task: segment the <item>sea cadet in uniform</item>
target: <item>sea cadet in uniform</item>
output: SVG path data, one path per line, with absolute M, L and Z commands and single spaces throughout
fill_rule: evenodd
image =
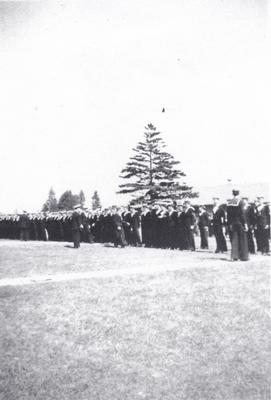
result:
M 218 196 L 213 198 L 214 206 L 212 212 L 213 216 L 212 217 L 212 224 L 216 241 L 216 249 L 215 253 L 222 253 L 227 251 L 227 247 L 226 240 L 224 235 L 223 228 L 225 227 L 226 221 L 226 216 L 224 211 L 220 204 L 220 200 Z
M 240 260 L 243 261 L 248 261 L 248 254 L 247 233 L 248 229 L 247 222 L 245 216 L 245 212 L 243 203 L 239 196 L 239 190 L 232 190 L 233 198 L 229 202 L 227 206 L 227 217 L 230 234 L 231 242 L 231 260 L 234 261 Z
M 81 214 L 81 204 L 78 204 L 73 207 L 72 220 L 72 234 L 73 238 L 74 248 L 79 248 L 80 246 L 80 233 L 83 229 L 84 228 L 82 223 Z

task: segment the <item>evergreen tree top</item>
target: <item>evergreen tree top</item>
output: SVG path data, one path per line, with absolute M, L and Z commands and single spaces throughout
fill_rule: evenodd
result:
M 186 175 L 183 171 L 176 167 L 181 163 L 175 160 L 173 156 L 166 151 L 166 145 L 161 136 L 161 132 L 157 131 L 156 127 L 152 124 L 148 124 L 145 128 L 142 140 L 132 149 L 133 153 L 126 165 L 122 170 L 120 177 L 125 180 L 130 181 L 119 185 L 120 191 L 117 193 L 138 193 L 143 191 L 146 194 L 151 192 L 154 197 L 161 198 L 171 198 L 192 197 L 196 194 L 193 194 L 190 187 L 180 184 L 180 179 Z

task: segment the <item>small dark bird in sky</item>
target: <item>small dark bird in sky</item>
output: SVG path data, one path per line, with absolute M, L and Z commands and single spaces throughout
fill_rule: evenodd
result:
M 162 112 L 165 112 L 165 108 L 164 109 L 163 107 Z

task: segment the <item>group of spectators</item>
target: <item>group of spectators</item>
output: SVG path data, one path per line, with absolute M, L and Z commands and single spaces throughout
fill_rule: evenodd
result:
M 214 204 L 210 210 L 203 206 L 193 207 L 188 199 L 181 204 L 166 204 L 162 203 L 144 204 L 126 207 L 112 207 L 101 210 L 91 211 L 77 204 L 72 211 L 65 211 L 38 213 L 28 213 L 8 215 L 0 215 L 0 238 L 11 239 L 73 242 L 75 248 L 80 247 L 80 242 L 87 242 L 112 243 L 116 246 L 124 247 L 128 245 L 196 251 L 194 235 L 200 234 L 200 249 L 208 249 L 209 245 L 208 241 L 210 233 L 216 237 L 216 253 L 228 251 L 225 235 L 229 235 L 231 242 L 231 259 L 248 260 L 248 253 L 256 253 L 269 254 L 270 230 L 270 215 L 269 206 L 264 201 L 263 197 L 259 197 L 253 203 L 249 203 L 247 198 L 239 198 L 239 191 L 233 191 L 233 199 L 229 200 L 227 205 L 221 205 L 218 197 L 213 198 Z

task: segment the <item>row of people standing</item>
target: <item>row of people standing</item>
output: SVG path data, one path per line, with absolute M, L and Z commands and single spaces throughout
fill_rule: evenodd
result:
M 226 233 L 232 240 L 232 230 L 237 224 L 230 221 L 232 217 L 234 221 L 238 216 L 247 248 L 250 253 L 255 253 L 256 249 L 264 254 L 269 254 L 270 226 L 270 217 L 269 208 L 260 196 L 254 204 L 248 204 L 248 199 L 239 199 L 239 194 L 233 198 L 238 197 L 238 206 L 229 203 L 227 207 L 221 205 L 218 197 L 214 198 L 214 204 L 212 210 L 207 211 L 204 206 L 200 206 L 197 214 L 188 199 L 181 205 L 145 205 L 134 207 L 113 207 L 95 212 L 90 212 L 77 205 L 73 211 L 63 211 L 52 213 L 46 213 L 15 215 L 0 216 L 0 238 L 31 240 L 74 241 L 75 247 L 79 247 L 81 242 L 112 242 L 116 246 L 134 245 L 158 248 L 165 248 L 195 251 L 195 245 L 194 234 L 199 230 L 201 241 L 200 248 L 208 249 L 208 241 L 210 230 L 215 235 L 217 247 L 216 252 L 227 252 Z
M 142 205 L 142 207 L 113 207 L 95 212 L 82 209 L 80 205 L 75 206 L 73 211 L 29 214 L 25 212 L 21 215 L 0 215 L 0 238 L 28 240 L 73 241 L 76 236 L 76 242 L 107 242 L 118 243 L 122 245 L 134 245 L 150 247 L 195 250 L 195 244 L 193 232 L 196 225 L 196 215 L 188 200 L 183 206 L 179 206 L 176 211 L 172 205 Z
M 194 210 L 191 206 L 189 201 L 185 201 L 184 206 L 179 206 L 176 211 L 172 205 L 165 206 L 157 205 L 143 205 L 140 208 L 131 206 L 129 208 L 119 207 L 113 207 L 109 209 L 105 209 L 100 215 L 92 217 L 87 216 L 87 226 L 95 239 L 99 242 L 113 242 L 115 246 L 125 247 L 126 245 L 143 246 L 157 248 L 167 248 L 185 250 L 185 249 L 195 251 L 194 231 L 196 222 L 196 216 Z M 74 211 L 72 215 L 73 227 L 74 246 L 79 247 L 78 241 L 80 232 L 86 228 L 82 218 L 85 214 L 78 205 L 74 207 Z
M 270 211 L 269 206 L 264 204 L 264 198 L 260 195 L 253 203 L 249 204 L 247 197 L 240 198 L 239 190 L 233 190 L 233 198 L 229 200 L 226 209 L 219 204 L 219 197 L 214 197 L 214 206 L 212 212 L 212 223 L 217 245 L 216 252 L 223 252 L 227 251 L 227 244 L 225 236 L 228 233 L 231 244 L 231 258 L 233 261 L 240 260 L 247 261 L 250 254 L 254 254 L 258 251 L 265 255 L 269 254 L 270 250 Z

